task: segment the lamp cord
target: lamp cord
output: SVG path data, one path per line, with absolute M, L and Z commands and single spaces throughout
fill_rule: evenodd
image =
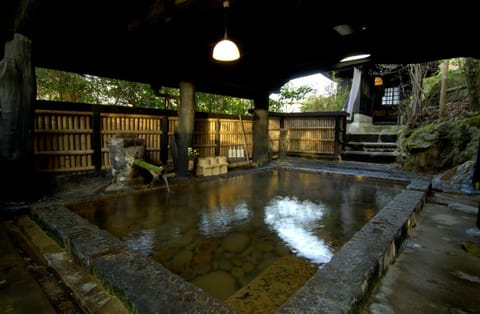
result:
M 223 1 L 224 15 L 224 27 L 225 31 L 224 34 L 224 38 L 227 39 L 227 33 L 228 15 L 228 9 L 230 6 L 230 2 L 228 0 L 224 0 L 226 1 Z

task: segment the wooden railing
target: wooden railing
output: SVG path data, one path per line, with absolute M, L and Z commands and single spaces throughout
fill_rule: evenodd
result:
M 176 111 L 154 109 L 122 107 L 112 106 L 38 101 L 36 106 L 34 143 L 36 168 L 37 172 L 57 173 L 62 172 L 80 172 L 110 169 L 109 140 L 114 136 L 121 134 L 132 134 L 145 141 L 145 159 L 154 164 L 162 164 L 171 163 L 170 145 L 178 118 Z M 287 114 L 271 113 L 269 117 L 269 144 L 272 155 L 278 154 L 281 128 L 287 129 L 287 153 L 301 153 L 334 157 L 338 157 L 342 151 L 345 135 L 345 113 L 330 113 Z M 199 152 L 200 157 L 217 156 L 227 156 L 230 146 L 246 146 L 250 157 L 253 149 L 252 117 L 218 114 L 196 113 L 193 137 L 193 148 Z

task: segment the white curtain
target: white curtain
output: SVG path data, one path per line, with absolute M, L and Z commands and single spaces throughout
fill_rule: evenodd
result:
M 348 118 L 350 121 L 353 117 L 353 112 L 358 112 L 359 108 L 360 96 L 360 88 L 362 72 L 358 68 L 354 67 L 354 71 L 352 81 L 352 83 L 349 95 L 348 102 L 345 109 L 344 107 L 344 109 L 348 114 Z

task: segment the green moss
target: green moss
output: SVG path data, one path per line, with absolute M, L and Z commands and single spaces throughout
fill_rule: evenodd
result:
M 476 115 L 478 116 L 471 117 L 464 120 L 459 120 L 459 122 L 462 121 L 464 121 L 464 125 L 465 124 L 470 127 L 475 127 L 480 128 L 480 115 Z
M 414 169 L 415 163 L 415 157 L 413 155 L 409 155 L 406 160 L 404 166 L 404 170 L 411 171 L 415 170 Z
M 410 136 L 406 137 L 401 144 L 403 146 L 409 151 L 428 148 L 431 144 L 437 140 L 436 127 L 434 124 L 430 124 L 423 127 L 413 130 Z
M 480 115 L 476 115 L 453 121 L 446 121 L 436 125 L 431 124 L 415 129 L 409 130 L 401 130 L 402 137 L 399 138 L 399 150 L 404 152 L 405 156 L 404 169 L 411 171 L 418 168 L 419 163 L 425 162 L 417 158 L 421 153 L 429 150 L 430 148 L 435 147 L 439 150 L 440 154 L 435 160 L 431 160 L 432 164 L 432 171 L 438 171 L 447 167 L 455 166 L 475 157 L 478 150 L 478 144 L 480 133 Z

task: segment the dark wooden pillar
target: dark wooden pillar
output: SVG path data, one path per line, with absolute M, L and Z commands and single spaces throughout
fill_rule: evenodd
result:
M 169 156 L 168 154 L 168 150 L 169 142 L 168 144 L 169 136 L 169 117 L 166 113 L 162 118 L 161 127 L 162 125 L 162 132 L 160 144 L 161 145 L 160 150 L 160 158 L 163 165 L 167 165 Z
M 93 133 L 92 146 L 94 153 L 93 157 L 93 161 L 95 168 L 97 172 L 102 172 L 102 158 L 103 154 L 102 149 L 102 132 L 100 112 L 100 105 L 93 105 L 92 108 L 93 117 L 92 118 Z
M 1 107 L 0 134 L 0 163 L 1 175 L 3 182 L 2 186 L 12 191 L 3 190 L 1 194 L 14 198 L 18 196 L 26 197 L 34 178 L 33 129 L 34 105 L 36 95 L 35 84 L 35 74 L 31 58 L 31 40 L 25 36 L 17 33 L 11 41 L 6 42 L 4 52 L 4 59 L 0 61 L 0 103 Z
M 477 190 L 480 190 L 480 138 L 479 141 L 479 145 L 477 151 L 477 156 L 474 171 L 473 175 L 472 182 L 473 187 Z M 480 208 L 479 206 L 479 210 L 480 212 Z
M 255 107 L 253 118 L 253 151 L 252 158 L 255 163 L 260 166 L 267 164 L 270 160 L 269 156 L 268 135 L 268 103 L 269 99 L 267 94 L 258 96 L 254 99 Z
M 172 152 L 174 165 L 176 176 L 180 177 L 184 177 L 189 174 L 188 167 L 188 147 L 192 147 L 192 141 L 194 125 L 195 107 L 195 92 L 194 85 L 190 82 L 180 82 L 180 103 L 178 107 L 178 123 L 174 131 L 174 142 L 172 146 Z

